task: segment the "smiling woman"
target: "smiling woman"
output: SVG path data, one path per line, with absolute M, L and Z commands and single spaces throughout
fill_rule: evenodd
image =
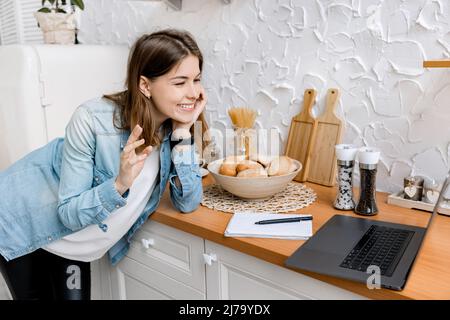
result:
M 90 100 L 78 107 L 66 128 L 65 138 L 56 139 L 31 153 L 0 173 L 0 191 L 6 201 L 0 202 L 0 268 L 14 299 L 90 299 L 90 263 L 108 253 L 111 264 L 116 265 L 127 253 L 132 236 L 156 209 L 167 185 L 170 189 L 170 198 L 179 212 L 188 213 L 198 208 L 202 197 L 202 184 L 196 147 L 192 138 L 193 124 L 198 120 L 202 121 L 207 99 L 205 91 L 200 82 L 203 60 L 202 54 L 191 35 L 184 31 L 169 29 L 140 37 L 133 46 L 129 56 L 125 91 Z M 204 121 L 203 130 L 208 129 Z
M 168 73 L 155 79 L 151 80 L 141 75 L 140 88 L 145 95 L 150 96 L 154 104 L 160 108 L 155 111 L 155 116 L 162 119 L 171 118 L 175 126 L 185 123 L 189 124 L 192 120 L 193 116 L 192 112 L 197 108 L 196 112 L 203 111 L 198 109 L 198 107 L 203 102 L 205 94 L 203 88 L 200 83 L 200 77 L 199 60 L 197 56 L 192 55 L 188 55 Z
M 111 95 L 104 96 L 120 105 L 120 114 L 121 124 L 115 123 L 120 128 L 130 130 L 142 119 L 153 119 L 149 121 L 141 121 L 145 126 L 143 136 L 148 143 L 158 144 L 159 140 L 154 131 L 156 121 L 161 123 L 168 118 L 172 118 L 173 129 L 189 127 L 193 134 L 192 121 L 193 117 L 202 122 L 202 132 L 206 132 L 208 128 L 204 115 L 198 107 L 201 101 L 206 103 L 206 94 L 200 82 L 200 78 L 203 65 L 203 57 L 195 41 L 191 35 L 182 31 L 170 29 L 143 36 L 137 40 L 131 51 L 127 80 L 126 81 L 128 90 Z M 185 114 L 184 111 L 193 111 L 197 111 L 192 114 Z M 142 145 L 138 150 L 144 150 Z

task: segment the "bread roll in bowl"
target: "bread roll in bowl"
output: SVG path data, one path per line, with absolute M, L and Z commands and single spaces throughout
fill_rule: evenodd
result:
M 267 171 L 261 167 L 261 168 L 252 169 L 248 169 L 240 171 L 237 175 L 237 177 L 241 178 L 258 177 L 268 177 Z
M 284 175 L 297 170 L 297 166 L 294 160 L 286 156 L 269 156 L 259 155 L 253 159 L 258 159 L 258 162 L 253 160 L 245 160 L 245 156 L 229 156 L 224 159 L 219 169 L 219 174 L 234 177 L 238 176 L 240 177 L 277 176 Z M 247 172 L 239 176 L 239 173 L 248 170 L 252 170 L 254 171 Z M 269 163 L 268 159 L 272 159 Z
M 231 155 L 233 156 L 229 156 L 224 159 L 223 162 L 231 162 L 238 163 L 246 159 L 246 156 L 244 155 Z
M 234 156 L 229 156 L 225 158 L 220 168 L 219 173 L 220 174 L 235 177 L 237 173 L 236 168 L 239 162 L 245 160 L 245 155 L 232 155 Z
M 221 166 L 220 165 L 219 174 L 220 174 L 228 176 L 236 176 L 237 172 L 236 169 L 237 163 L 233 162 L 223 162 Z
M 296 171 L 298 167 L 297 166 L 294 160 L 290 158 L 291 162 L 290 160 L 289 173 L 292 172 Z
M 208 170 L 215 181 L 221 188 L 240 198 L 252 200 L 261 199 L 266 199 L 285 189 L 302 168 L 302 164 L 298 161 L 293 159 L 296 169 L 296 170 L 287 174 L 278 176 L 266 176 L 267 173 L 260 170 L 254 171 L 256 169 L 248 169 L 240 172 L 240 177 L 236 176 L 229 176 L 218 173 L 225 159 L 224 158 L 209 162 L 208 165 Z
M 269 176 L 278 176 L 287 174 L 296 170 L 297 168 L 294 161 L 290 158 L 286 156 L 279 156 L 274 159 L 270 164 L 267 170 Z
M 250 154 L 250 157 L 249 155 L 250 160 L 255 161 L 263 165 L 263 166 L 267 168 L 270 165 L 271 161 L 277 156 L 272 156 L 261 154 Z
M 260 163 L 250 160 L 243 160 L 237 164 L 236 169 L 237 173 L 238 173 L 244 170 L 251 169 L 263 169 L 263 167 Z

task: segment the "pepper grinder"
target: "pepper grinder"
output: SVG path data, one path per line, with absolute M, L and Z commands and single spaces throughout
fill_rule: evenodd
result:
M 338 170 L 338 193 L 334 202 L 334 208 L 341 210 L 353 210 L 355 207 L 355 203 L 353 199 L 353 194 L 352 175 L 354 164 L 355 157 L 358 150 L 355 145 L 344 144 L 340 144 L 335 146 Z
M 359 153 L 358 154 L 359 158 L 360 180 L 360 195 L 358 203 L 355 209 L 355 213 L 362 215 L 370 216 L 378 214 L 378 209 L 376 203 L 376 182 L 377 164 L 379 160 L 380 155 L 380 151 L 375 148 L 364 147 L 359 149 Z

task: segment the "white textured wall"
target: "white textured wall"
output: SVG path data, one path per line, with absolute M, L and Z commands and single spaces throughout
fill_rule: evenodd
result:
M 204 82 L 209 98 L 208 112 L 213 126 L 220 128 L 231 127 L 226 111 L 229 106 L 246 105 L 259 110 L 258 127 L 278 129 L 284 146 L 286 141 L 291 117 L 300 111 L 304 88 L 315 87 L 319 94 L 315 112 L 319 115 L 324 105 L 324 98 L 327 88 L 338 87 L 342 93 L 337 113 L 345 122 L 343 142 L 378 147 L 383 151 L 377 181 L 379 190 L 400 191 L 405 176 L 411 173 L 438 179 L 444 176 L 449 166 L 450 150 L 450 69 L 422 69 L 422 60 L 450 57 L 450 0 L 440 0 L 234 0 L 230 6 L 219 0 L 184 0 L 184 9 L 180 12 L 173 11 L 160 2 L 111 0 L 85 0 L 86 8 L 82 15 L 79 39 L 83 43 L 130 44 L 142 33 L 165 27 L 185 28 L 194 34 L 205 56 Z

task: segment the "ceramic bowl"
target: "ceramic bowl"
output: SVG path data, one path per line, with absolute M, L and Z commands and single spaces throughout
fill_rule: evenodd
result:
M 207 168 L 215 179 L 216 183 L 232 194 L 244 199 L 253 199 L 258 200 L 268 198 L 279 192 L 284 190 L 286 187 L 302 169 L 302 164 L 298 161 L 293 159 L 295 162 L 297 169 L 290 173 L 278 176 L 260 177 L 235 177 L 223 175 L 218 173 L 221 165 L 224 159 L 220 159 L 209 163 Z

